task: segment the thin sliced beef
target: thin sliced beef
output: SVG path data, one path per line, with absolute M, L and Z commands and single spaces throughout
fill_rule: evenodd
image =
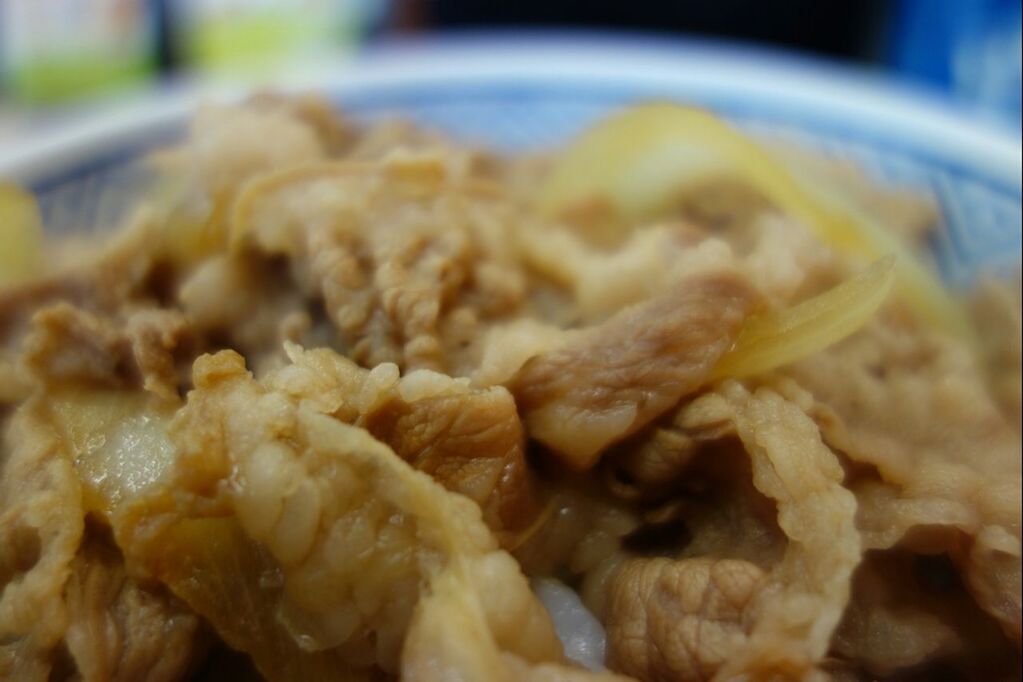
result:
M 757 295 L 741 276 L 729 269 L 685 279 L 651 300 L 624 310 L 582 335 L 578 340 L 527 361 L 509 384 L 525 420 L 529 435 L 546 445 L 567 465 L 577 470 L 593 466 L 605 448 L 642 428 L 702 385 L 720 356 L 730 348 L 743 321 L 757 303 Z

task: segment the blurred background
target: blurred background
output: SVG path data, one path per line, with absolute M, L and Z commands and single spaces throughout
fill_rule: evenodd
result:
M 0 143 L 30 123 L 98 101 L 181 82 L 270 82 L 311 64 L 339 64 L 365 50 L 380 49 L 402 38 L 485 30 L 580 30 L 654 32 L 661 37 L 723 41 L 766 46 L 861 65 L 946 94 L 981 116 L 1019 130 L 1021 93 L 1021 3 L 1017 0 L 776 0 L 515 0 L 509 3 L 480 0 L 0 0 Z

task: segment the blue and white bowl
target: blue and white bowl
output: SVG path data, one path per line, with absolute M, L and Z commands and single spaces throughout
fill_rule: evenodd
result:
M 569 36 L 516 35 L 468 37 L 396 44 L 375 48 L 356 61 L 323 73 L 299 73 L 284 89 L 321 91 L 362 120 L 384 115 L 406 117 L 452 135 L 510 151 L 555 146 L 613 107 L 644 99 L 673 99 L 705 106 L 751 131 L 785 136 L 828 155 L 851 158 L 879 179 L 920 188 L 937 198 L 944 222 L 933 244 L 935 261 L 949 284 L 967 283 L 980 269 L 1010 271 L 1019 267 L 1021 244 L 1021 148 L 1019 132 L 986 127 L 945 100 L 891 83 L 880 76 L 776 53 L 652 39 Z M 145 150 L 178 136 L 201 95 L 184 88 L 94 114 L 0 152 L 0 175 L 26 183 L 39 194 L 50 229 L 93 223 L 92 213 L 110 214 L 111 207 L 95 205 L 105 187 L 130 181 L 129 163 Z

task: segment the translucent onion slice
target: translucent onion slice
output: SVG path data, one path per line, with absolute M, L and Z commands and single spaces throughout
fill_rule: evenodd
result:
M 42 231 L 42 223 L 38 207 L 33 196 L 29 193 L 14 185 L 7 183 L 0 183 L 0 267 L 0 286 L 11 284 L 24 280 L 36 273 L 41 263 Z
M 897 255 L 896 288 L 922 320 L 970 341 L 973 332 L 963 311 L 928 270 L 908 250 L 891 231 L 840 200 L 812 178 L 798 178 L 751 139 L 706 111 L 667 103 L 653 103 L 636 106 L 602 121 L 587 131 L 560 157 L 539 195 L 540 209 L 553 216 L 591 201 L 604 200 L 625 217 L 642 219 L 667 209 L 682 187 L 695 180 L 726 175 L 747 182 L 779 209 L 808 225 L 823 241 L 844 252 L 872 260 L 887 254 Z
M 787 309 L 768 312 L 749 318 L 744 325 L 732 349 L 721 358 L 712 374 L 712 379 L 739 378 L 759 374 L 796 361 L 820 351 L 850 335 L 863 326 L 874 314 L 885 300 L 895 279 L 896 267 L 896 256 L 890 255 L 877 261 L 861 273 L 819 295 Z
M 99 388 L 67 388 L 51 392 L 47 397 L 46 408 L 52 424 L 63 436 L 83 487 L 83 496 L 87 510 L 108 518 L 121 503 L 137 496 L 161 478 L 174 463 L 174 449 L 165 430 L 172 415 L 171 407 L 157 404 L 143 391 Z

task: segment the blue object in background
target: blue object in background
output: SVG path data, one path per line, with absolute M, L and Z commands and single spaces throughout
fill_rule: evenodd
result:
M 895 5 L 889 33 L 889 61 L 895 70 L 943 89 L 959 100 L 977 107 L 993 116 L 1018 126 L 1021 116 L 1021 6 L 1020 0 L 901 0 Z

